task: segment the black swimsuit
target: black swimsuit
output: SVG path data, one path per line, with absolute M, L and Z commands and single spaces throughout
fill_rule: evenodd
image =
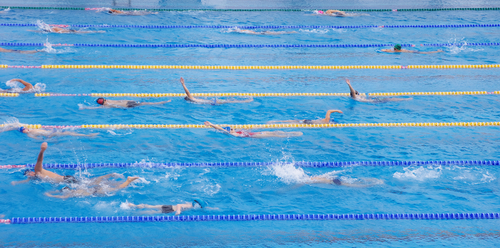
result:
M 127 101 L 127 105 L 125 105 L 129 108 L 140 106 L 140 103 L 138 103 L 135 101 Z
M 63 177 L 63 182 L 68 183 L 78 183 L 78 181 L 75 177 L 70 175 L 67 175 Z
M 333 184 L 338 185 L 342 185 L 342 184 L 341 180 L 337 178 L 333 178 L 332 181 Z
M 169 213 L 174 212 L 173 207 L 172 205 L 163 205 L 161 208 L 162 213 Z

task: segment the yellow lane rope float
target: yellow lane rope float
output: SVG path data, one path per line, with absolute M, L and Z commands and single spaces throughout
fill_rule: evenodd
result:
M 0 93 L 0 97 L 18 97 L 19 95 L 19 93 Z
M 338 96 L 347 97 L 351 95 L 348 93 L 191 93 L 191 95 L 199 97 L 227 97 L 231 96 L 250 97 L 305 97 L 309 97 Z M 46 97 L 69 96 L 80 96 L 103 97 L 185 97 L 186 93 L 99 93 L 81 94 L 35 93 L 35 97 Z M 457 91 L 453 92 L 400 92 L 378 93 L 368 93 L 367 96 L 416 96 L 439 95 L 483 95 L 500 94 L 500 91 Z M 7 96 L 17 96 L 20 94 L 14 93 L 2 93 L 5 94 L 18 94 L 16 95 L 4 95 Z M 361 95 L 366 95 L 365 93 L 361 93 Z M 0 96 L 4 96 L 1 93 Z
M 489 126 L 500 126 L 500 122 L 431 122 L 429 123 L 351 123 L 329 124 L 246 124 L 240 125 L 218 124 L 223 127 L 228 126 L 237 129 L 270 129 L 293 128 L 332 128 L 355 127 L 466 127 Z M 103 129 L 169 129 L 192 128 L 212 128 L 202 124 L 88 124 L 73 126 L 54 126 L 35 124 L 31 124 L 29 125 L 21 125 L 32 129 L 43 128 L 57 128 L 61 129 L 68 128 Z M 6 124 L 0 124 L 0 127 L 4 127 Z
M 406 66 L 400 65 L 357 65 L 325 66 L 298 65 L 286 66 L 210 66 L 188 65 L 43 65 L 39 68 L 46 69 L 184 69 L 207 70 L 252 70 L 256 69 L 263 70 L 272 70 L 295 69 L 313 69 L 317 70 L 326 69 L 401 69 L 464 69 L 487 68 L 499 68 L 500 64 L 485 64 L 481 65 L 410 65 Z M 14 69 L 19 67 L 10 66 Z

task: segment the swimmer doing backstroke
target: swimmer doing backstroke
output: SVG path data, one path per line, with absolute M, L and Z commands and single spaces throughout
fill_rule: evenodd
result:
M 251 98 L 247 100 L 223 100 L 215 98 L 212 100 L 202 99 L 194 97 L 186 87 L 184 79 L 181 76 L 180 81 L 184 89 L 187 96 L 184 99 L 187 101 L 195 103 L 217 105 L 231 103 L 245 103 L 252 102 L 254 98 Z
M 222 127 L 218 125 L 213 124 L 207 121 L 204 124 L 222 132 L 236 137 L 249 138 L 259 138 L 278 137 L 283 138 L 303 135 L 303 133 L 301 132 L 291 132 L 275 131 L 251 132 L 247 130 L 235 130 L 229 127 Z

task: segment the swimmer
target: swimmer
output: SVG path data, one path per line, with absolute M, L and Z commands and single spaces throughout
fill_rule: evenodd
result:
M 393 49 L 382 49 L 381 51 L 389 53 L 408 53 L 425 54 L 429 54 L 443 52 L 443 50 L 440 50 L 428 52 L 423 52 L 415 51 L 404 49 L 402 49 L 400 44 L 396 44 Z
M 192 103 L 209 104 L 214 105 L 232 103 L 245 103 L 252 102 L 254 98 L 251 98 L 247 100 L 224 100 L 216 99 L 210 100 L 195 98 L 189 91 L 185 85 L 185 81 L 181 76 L 180 80 L 187 96 L 184 99 L 187 101 L 194 102 Z
M 62 176 L 50 171 L 43 169 L 43 163 L 44 153 L 48 146 L 48 145 L 45 141 L 41 146 L 40 152 L 38 156 L 34 171 L 28 169 L 24 171 L 24 175 L 27 176 L 27 179 L 20 181 L 14 181 L 10 183 L 14 186 L 23 183 L 27 183 L 31 180 L 40 180 L 44 182 L 59 183 L 78 183 L 79 181 L 75 177 L 70 175 Z M 102 180 L 111 177 L 118 177 L 121 175 L 114 173 L 99 177 L 93 179 L 96 185 Z
M 355 181 L 362 181 L 362 183 L 358 183 L 348 182 L 349 181 L 354 181 L 353 179 L 348 180 L 344 179 L 341 177 L 333 177 L 327 173 L 327 174 L 322 175 L 314 177 L 310 177 L 311 181 L 308 183 L 315 184 L 333 184 L 339 186 L 356 187 L 360 188 L 365 187 L 369 187 L 377 185 L 383 184 L 383 181 L 378 179 L 372 178 L 368 178 L 356 179 Z
M 45 138 L 51 138 L 57 136 L 66 136 L 85 137 L 94 137 L 98 135 L 98 133 L 88 134 L 89 135 L 68 131 L 64 131 L 57 129 L 54 128 L 50 129 L 43 128 L 37 129 L 29 129 L 22 126 L 18 128 L 18 131 L 24 134 L 27 134 L 30 138 L 42 140 L 40 139 Z
M 183 204 L 171 205 L 156 205 L 140 204 L 136 205 L 132 203 L 128 203 L 128 206 L 132 208 L 143 209 L 153 209 L 151 210 L 139 212 L 142 214 L 151 214 L 170 213 L 175 212 L 175 215 L 178 215 L 183 211 L 191 209 L 198 205 L 202 208 L 204 208 L 215 209 L 207 207 L 207 205 L 203 200 L 199 199 L 195 199 L 191 204 L 187 202 Z
M 33 54 L 38 52 L 42 52 L 42 50 L 22 50 L 8 49 L 0 48 L 0 52 L 10 53 L 14 53 L 29 54 Z
M 27 91 L 33 90 L 33 85 L 21 79 L 12 79 L 8 81 L 13 81 L 18 82 L 24 85 L 24 87 L 21 92 L 16 92 L 17 93 L 27 93 Z M 8 89 L 4 90 L 0 89 L 0 93 L 10 93 L 14 92 L 12 89 Z
M 361 94 L 356 90 L 354 90 L 350 83 L 350 79 L 345 79 L 350 89 L 350 94 L 351 98 L 357 101 L 364 102 L 377 103 L 381 103 L 399 101 L 403 101 L 412 100 L 412 98 L 396 98 L 382 97 L 376 98 L 370 97 L 366 98 L 365 94 Z
M 328 10 L 326 11 L 318 10 L 314 12 L 321 15 L 325 15 L 341 17 L 350 16 L 346 12 L 338 10 Z
M 231 32 L 241 33 L 248 34 L 265 35 L 274 35 L 287 34 L 298 33 L 295 31 L 288 32 L 286 31 L 259 31 L 257 32 L 252 30 L 248 30 L 234 29 L 236 30 L 231 30 Z
M 340 113 L 342 114 L 343 112 L 339 110 L 328 110 L 324 119 L 311 120 L 307 119 L 297 120 L 293 120 L 273 121 L 269 121 L 268 124 L 277 123 L 284 123 L 303 124 L 327 124 L 333 122 L 335 122 L 333 118 L 329 118 L 332 113 Z
M 159 102 L 152 102 L 154 103 L 146 102 L 142 102 L 142 103 L 130 100 L 108 100 L 104 98 L 99 98 L 95 101 L 99 104 L 103 106 L 99 107 L 95 107 L 92 109 L 103 108 L 131 108 L 148 105 L 157 105 L 164 104 L 170 102 L 171 102 L 171 100 Z
M 229 127 L 222 127 L 218 125 L 213 124 L 207 121 L 204 124 L 213 128 L 236 137 L 249 138 L 260 138 L 277 137 L 284 138 L 296 136 L 301 136 L 304 134 L 301 132 L 290 132 L 276 131 L 250 132 L 247 130 L 239 130 L 237 131 Z
M 71 189 L 68 187 L 64 187 L 60 190 L 55 191 L 51 192 L 46 192 L 45 195 L 49 197 L 64 199 L 76 197 L 97 196 L 104 196 L 108 194 L 108 193 L 112 193 L 118 191 L 127 187 L 131 183 L 140 177 L 128 177 L 126 181 L 116 187 L 108 184 L 100 184 L 92 187 L 86 188 Z
M 138 11 L 125 11 L 117 10 L 109 8 L 108 8 L 103 9 L 107 11 L 107 13 L 114 15 L 133 15 L 137 16 L 141 15 L 156 14 L 159 12 Z

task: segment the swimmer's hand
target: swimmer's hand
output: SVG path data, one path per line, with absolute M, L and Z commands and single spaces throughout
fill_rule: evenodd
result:
M 346 82 L 349 86 L 350 84 L 350 80 L 349 79 L 345 79 Z
M 48 146 L 47 142 L 43 142 L 41 146 L 41 152 L 44 152 L 48 147 Z
M 209 126 L 213 126 L 213 124 L 208 121 L 206 121 L 205 120 L 204 125 Z

